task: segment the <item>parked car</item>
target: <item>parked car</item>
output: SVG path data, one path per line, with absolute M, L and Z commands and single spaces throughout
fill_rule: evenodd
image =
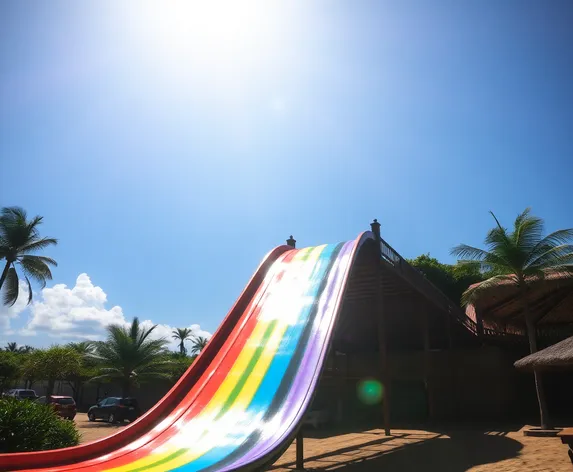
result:
M 103 419 L 111 423 L 121 422 L 127 420 L 131 422 L 138 418 L 141 414 L 140 408 L 136 399 L 131 397 L 124 398 L 118 397 L 109 397 L 100 401 L 89 409 L 87 414 L 89 421 L 94 421 L 98 419 Z
M 34 390 L 28 389 L 12 389 L 3 394 L 5 395 L 3 396 L 9 396 L 17 398 L 23 400 L 34 400 L 38 398 L 36 393 Z
M 76 416 L 77 410 L 76 404 L 73 398 L 69 396 L 56 396 L 52 395 L 49 398 L 45 396 L 41 397 L 36 400 L 39 403 L 52 405 L 56 411 L 58 415 L 69 420 L 73 420 Z

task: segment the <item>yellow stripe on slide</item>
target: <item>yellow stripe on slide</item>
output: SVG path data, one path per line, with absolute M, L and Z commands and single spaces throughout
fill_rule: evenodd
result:
M 196 446 L 201 437 L 215 425 L 215 417 L 222 407 L 240 378 L 245 371 L 255 352 L 261 345 L 264 334 L 273 320 L 259 320 L 233 366 L 217 391 L 200 414 L 186 423 L 182 424 L 181 431 L 171 438 L 155 452 L 132 463 L 106 470 L 113 472 L 127 472 L 142 468 L 147 472 L 168 470 L 191 461 L 205 453 L 215 445 L 209 445 L 207 449 L 201 447 L 198 455 L 193 449 L 167 462 L 163 462 L 154 467 L 152 464 L 166 459 L 176 451 L 184 447 Z M 234 411 L 237 405 L 245 410 L 251 400 L 264 376 L 261 372 L 265 373 L 281 341 L 288 324 L 278 321 L 266 344 L 254 370 L 258 375 L 250 375 L 234 403 L 230 406 L 230 411 Z M 289 264 L 295 263 L 304 258 L 312 250 L 308 263 L 319 258 L 322 248 L 309 248 L 298 251 Z M 208 432 L 207 436 L 213 436 L 213 432 Z M 221 437 L 218 433 L 213 439 Z M 310 268 L 315 265 L 310 263 Z M 202 443 L 207 438 L 203 437 Z
M 279 319 L 276 327 L 264 347 L 263 352 L 256 364 L 255 368 L 238 396 L 229 409 L 221 419 L 215 420 L 213 414 L 218 412 L 232 390 L 233 385 L 225 389 L 225 393 L 221 392 L 221 396 L 217 393 L 204 411 L 206 415 L 212 414 L 212 418 L 204 418 L 206 421 L 205 428 L 198 428 L 204 434 L 193 443 L 192 448 L 166 462 L 145 470 L 148 472 L 162 472 L 182 466 L 199 458 L 220 444 L 221 437 L 236 425 L 236 421 L 249 405 L 265 375 L 279 347 L 285 332 L 290 324 Z M 308 275 L 307 281 L 319 259 L 323 246 L 314 249 L 305 266 L 307 274 L 298 273 L 297 275 Z M 180 449 L 183 445 L 174 445 L 167 454 L 168 455 Z M 224 420 L 227 415 L 230 419 L 230 423 Z M 269 322 L 262 323 L 268 328 Z M 293 294 L 301 296 L 304 294 Z M 255 348 L 260 344 L 256 343 Z M 253 356 L 248 356 L 249 360 Z M 243 368 L 239 372 L 244 372 Z

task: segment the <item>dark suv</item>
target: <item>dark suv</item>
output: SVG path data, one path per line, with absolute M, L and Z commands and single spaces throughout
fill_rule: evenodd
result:
M 87 414 L 89 421 L 94 421 L 97 419 L 102 419 L 106 420 L 110 423 L 121 422 L 127 420 L 131 422 L 138 418 L 141 413 L 136 399 L 130 397 L 126 398 L 114 397 L 109 397 L 100 401 L 89 409 Z

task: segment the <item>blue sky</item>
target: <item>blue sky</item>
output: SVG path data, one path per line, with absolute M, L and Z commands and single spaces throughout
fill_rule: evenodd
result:
M 7 0 L 0 3 L 0 152 L 2 175 L 0 206 L 18 205 L 45 217 L 44 234 L 59 238 L 60 244 L 45 253 L 60 262 L 48 292 L 36 292 L 36 307 L 1 313 L 0 340 L 37 345 L 102 334 L 104 322 L 137 317 L 170 327 L 193 325 L 213 333 L 266 252 L 293 233 L 300 247 L 352 239 L 378 217 L 384 238 L 407 258 L 426 252 L 450 262 L 449 249 L 460 242 L 479 245 L 491 224 L 490 209 L 508 224 L 527 205 L 546 220 L 549 230 L 573 226 L 573 200 L 570 195 L 573 166 L 573 4 L 568 1 L 368 1 L 218 2 L 52 1 Z

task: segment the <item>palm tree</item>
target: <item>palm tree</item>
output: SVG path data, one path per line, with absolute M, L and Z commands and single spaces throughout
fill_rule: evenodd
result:
M 141 326 L 136 316 L 129 328 L 119 325 L 111 325 L 107 327 L 108 336 L 106 341 L 97 343 L 95 353 L 92 357 L 104 364 L 100 375 L 93 377 L 92 382 L 106 379 L 117 380 L 121 383 L 123 397 L 129 396 L 132 387 L 149 380 L 160 378 L 168 379 L 169 375 L 165 372 L 168 362 L 163 356 L 167 340 L 163 339 L 155 340 L 148 339 L 150 335 L 155 329 L 157 325 L 147 329 Z
M 0 278 L 0 290 L 6 282 L 6 286 L 3 301 L 5 305 L 14 305 L 19 296 L 19 282 L 16 265 L 22 270 L 28 287 L 28 305 L 31 301 L 33 295 L 29 277 L 40 283 L 44 288 L 47 280 L 51 280 L 52 276 L 49 266 L 57 266 L 56 260 L 43 256 L 31 255 L 32 252 L 57 244 L 57 240 L 53 238 L 41 238 L 37 227 L 42 223 L 43 217 L 37 216 L 28 221 L 26 212 L 18 207 L 4 207 L 0 214 L 0 260 L 7 259 Z
M 193 337 L 191 351 L 192 355 L 198 355 L 205 347 L 209 341 L 207 338 L 201 336 Z
M 558 230 L 544 237 L 544 220 L 531 215 L 528 207 L 524 212 L 516 217 L 512 231 L 503 227 L 491 211 L 496 226 L 488 232 L 485 241 L 487 249 L 481 249 L 462 244 L 452 249 L 451 253 L 466 262 L 479 263 L 482 271 L 497 274 L 492 277 L 467 289 L 462 296 L 462 303 L 466 305 L 475 302 L 484 291 L 496 286 L 511 284 L 517 287 L 523 315 L 525 319 L 531 354 L 537 351 L 536 329 L 534 316 L 529 307 L 528 294 L 530 287 L 543 281 L 548 274 L 554 274 L 565 277 L 573 277 L 573 229 Z M 534 372 L 542 428 L 548 428 L 547 405 L 539 371 Z
M 187 351 L 185 347 L 184 342 L 191 339 L 192 330 L 188 328 L 177 328 L 172 331 L 172 338 L 179 341 L 179 349 L 181 355 L 185 355 Z
M 16 342 L 8 342 L 5 349 L 6 352 L 18 352 L 18 347 Z

